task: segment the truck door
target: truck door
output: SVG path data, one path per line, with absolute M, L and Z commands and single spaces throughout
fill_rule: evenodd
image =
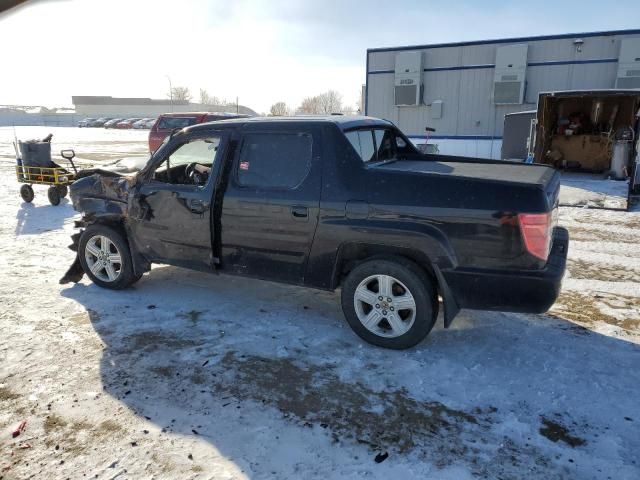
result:
M 213 266 L 212 241 L 212 202 L 217 176 L 227 143 L 227 134 L 212 131 L 183 137 L 170 149 L 142 173 L 142 178 L 133 192 L 130 223 L 132 232 L 132 238 L 140 252 L 152 261 L 203 270 L 211 270 Z
M 321 131 L 311 126 L 281 124 L 275 132 L 272 127 L 249 124 L 242 129 L 224 198 L 221 221 L 222 229 L 222 266 L 239 274 L 297 284 L 302 284 L 309 254 L 318 220 L 321 185 L 320 139 Z

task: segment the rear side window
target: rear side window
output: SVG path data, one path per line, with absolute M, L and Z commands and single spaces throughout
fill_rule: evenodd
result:
M 346 132 L 345 135 L 360 156 L 363 161 L 366 162 L 374 161 L 376 157 L 375 152 L 375 146 L 371 130 L 358 130 L 354 131 Z
M 245 135 L 241 149 L 237 173 L 237 180 L 240 185 L 267 188 L 293 189 L 303 181 L 310 169 L 312 156 L 312 137 L 308 134 L 264 133 L 253 133 Z
M 392 160 L 395 156 L 395 136 L 390 130 L 382 129 L 375 129 L 374 132 L 377 150 L 377 159 L 380 161 Z
M 195 117 L 162 117 L 158 125 L 158 129 L 168 129 L 172 130 L 178 128 L 184 128 L 188 126 L 193 125 L 197 122 Z

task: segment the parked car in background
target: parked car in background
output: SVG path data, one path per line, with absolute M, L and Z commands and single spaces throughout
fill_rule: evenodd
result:
M 77 126 L 80 128 L 84 128 L 90 126 L 88 125 L 97 119 L 89 117 L 87 118 L 85 118 L 80 121 L 79 121 Z
M 175 129 L 181 129 L 196 124 L 219 120 L 250 117 L 249 115 L 241 114 L 218 112 L 183 112 L 179 113 L 167 113 L 160 115 L 152 127 L 149 136 L 149 146 L 150 152 L 154 152 L 161 144 L 165 138 Z
M 125 119 L 119 122 L 115 125 L 115 128 L 120 129 L 131 129 L 134 122 L 135 122 L 141 119 L 138 116 L 137 118 L 133 118 Z
M 98 127 L 104 127 L 104 124 L 108 121 L 112 119 L 112 117 L 101 117 L 89 123 L 89 124 L 86 126 L 95 128 Z
M 148 118 L 143 118 L 139 120 L 138 120 L 132 124 L 132 128 L 135 129 L 143 129 L 148 127 L 146 127 L 147 123 L 152 119 Z
M 116 118 L 108 121 L 104 123 L 104 128 L 115 128 L 115 125 L 119 122 L 123 120 L 123 118 Z
M 148 120 L 145 123 L 143 128 L 147 129 L 151 129 L 156 122 L 157 120 L 156 118 L 152 118 Z

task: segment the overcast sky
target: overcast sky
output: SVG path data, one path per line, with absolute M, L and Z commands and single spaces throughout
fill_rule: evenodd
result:
M 200 87 L 207 89 L 210 95 L 235 99 L 259 112 L 266 112 L 275 101 L 282 100 L 295 107 L 306 96 L 333 89 L 342 93 L 345 103 L 355 105 L 365 77 L 365 53 L 367 48 L 535 35 L 640 28 L 637 0 L 563 2 L 553 1 L 498 1 L 354 0 L 57 0 L 46 1 L 36 0 L 0 15 L 0 104 L 71 106 L 71 95 L 102 95 L 165 98 L 168 91 L 168 75 L 174 86 L 189 86 L 196 101 Z

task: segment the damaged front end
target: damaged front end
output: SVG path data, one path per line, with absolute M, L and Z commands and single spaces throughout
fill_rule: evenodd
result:
M 72 244 L 68 247 L 76 253 L 75 261 L 60 280 L 60 285 L 72 282 L 77 283 L 83 278 L 84 272 L 78 257 L 79 242 L 85 227 L 95 223 L 102 223 L 126 229 L 126 224 L 129 212 L 129 194 L 136 182 L 136 175 L 125 175 L 114 171 L 103 169 L 90 169 L 79 172 L 77 179 L 69 188 L 71 198 L 74 209 L 82 214 L 81 220 L 75 220 L 75 227 L 81 230 L 72 235 Z

